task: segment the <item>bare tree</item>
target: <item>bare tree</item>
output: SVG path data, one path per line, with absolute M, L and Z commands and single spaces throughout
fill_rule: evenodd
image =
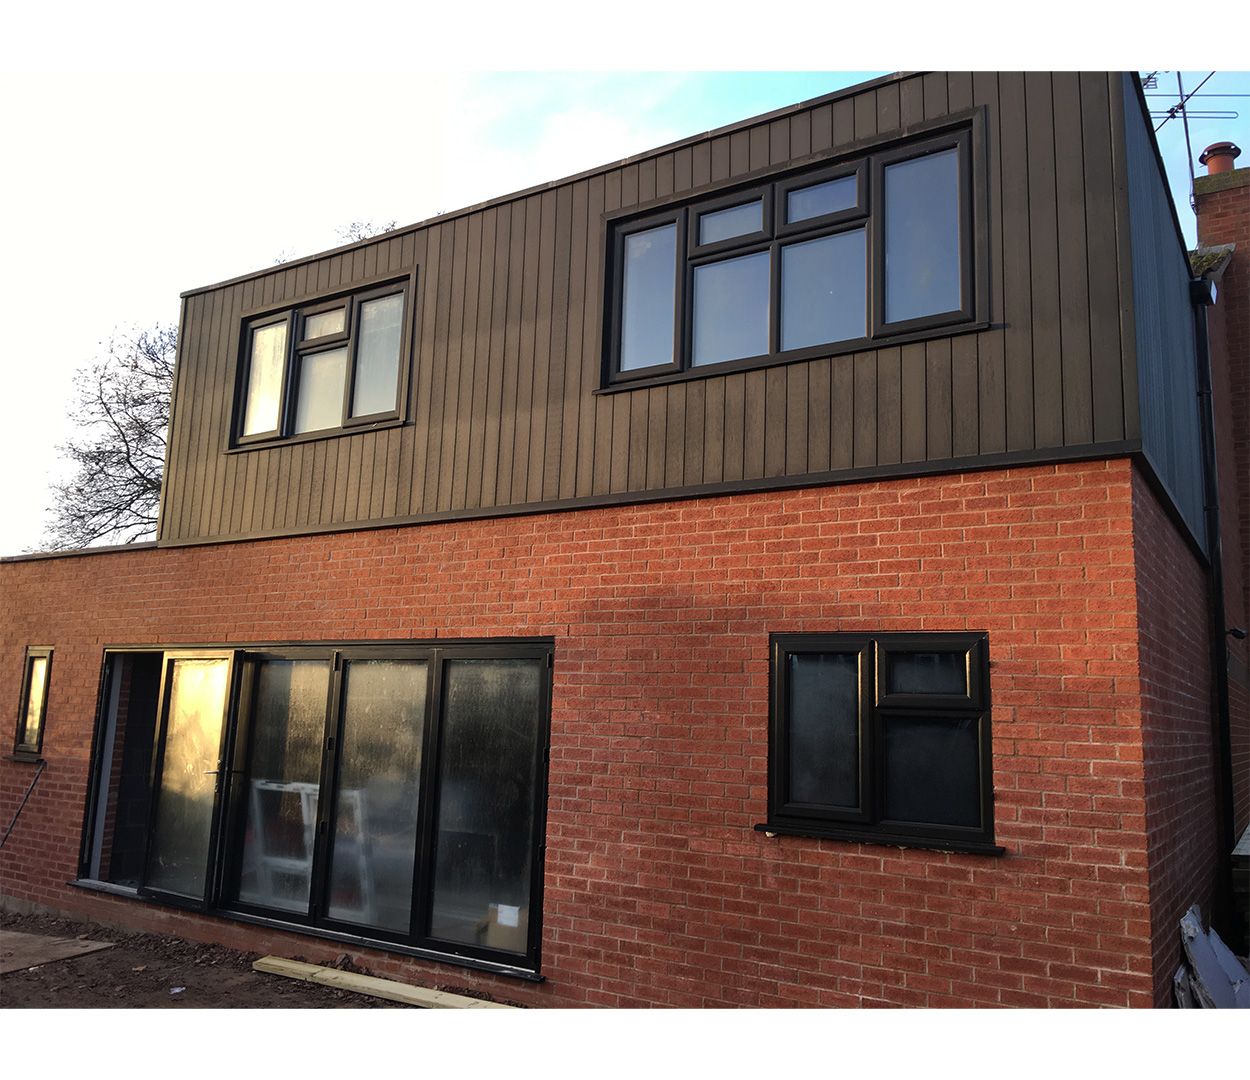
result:
M 114 333 L 103 356 L 79 371 L 75 378 L 78 403 L 69 410 L 78 432 L 58 449 L 75 467 L 71 479 L 53 485 L 52 521 L 41 545 L 45 550 L 73 549 L 100 543 L 131 543 L 151 538 L 155 533 L 164 459 L 177 336 L 174 326 L 158 325 L 151 330 Z
M 397 220 L 391 220 L 386 222 L 378 223 L 370 221 L 353 221 L 344 226 L 337 227 L 336 232 L 342 243 L 350 243 L 366 239 L 392 231 L 397 227 Z

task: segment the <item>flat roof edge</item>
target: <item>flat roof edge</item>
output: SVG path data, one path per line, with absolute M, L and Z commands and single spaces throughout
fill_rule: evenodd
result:
M 156 541 L 145 541 L 127 544 L 105 545 L 73 549 L 33 552 L 7 556 L 0 556 L 0 564 L 113 554 L 151 549 L 155 549 L 158 545 Z
M 453 211 L 449 211 L 360 240 L 184 291 L 178 295 L 183 299 L 331 257 L 389 239 L 399 238 L 426 228 L 570 184 L 694 144 L 704 140 L 729 134 L 805 110 L 853 96 L 875 88 L 922 74 L 918 71 L 903 71 L 877 77 L 809 99 L 676 140 L 670 143 L 554 180 L 542 182 L 521 190 L 491 198 Z

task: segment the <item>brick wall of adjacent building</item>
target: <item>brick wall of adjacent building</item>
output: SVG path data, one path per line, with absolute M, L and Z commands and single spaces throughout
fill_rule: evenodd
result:
M 1223 522 L 1227 625 L 1250 631 L 1250 167 L 1231 172 L 1196 178 L 1195 187 L 1198 240 L 1201 246 L 1232 244 L 1236 247 L 1218 281 L 1218 303 L 1209 310 L 1212 372 L 1221 478 L 1220 497 Z M 1228 639 L 1231 729 L 1235 804 L 1235 830 L 1239 835 L 1250 823 L 1250 640 Z
M 1146 795 L 1142 713 L 1152 769 L 1164 761 L 1171 703 L 1138 667 L 1139 603 L 1155 629 L 1160 588 L 1192 588 L 1195 576 L 1173 552 L 1175 531 L 1138 585 L 1133 525 L 1164 535 L 1127 459 L 177 549 L 0 564 L 6 607 L 0 651 L 0 701 L 16 701 L 22 646 L 34 638 L 57 646 L 45 741 L 48 768 L 0 859 L 0 892 L 108 921 L 324 962 L 347 950 L 373 972 L 429 985 L 471 987 L 530 1005 L 1150 1005 L 1171 976 L 1150 915 L 1150 881 L 1167 882 L 1169 905 L 1186 899 L 1172 872 L 1171 805 Z M 74 876 L 103 645 L 551 635 L 555 647 L 542 985 L 167 909 L 66 887 Z M 980 630 L 990 635 L 997 839 L 1008 851 L 1002 858 L 760 835 L 767 804 L 769 633 L 856 630 Z M 0 817 L 7 821 L 32 774 L 28 765 L 0 762 Z M 1177 722 L 1197 727 L 1197 689 Z

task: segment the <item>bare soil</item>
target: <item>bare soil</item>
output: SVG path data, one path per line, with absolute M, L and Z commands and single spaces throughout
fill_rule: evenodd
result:
M 252 971 L 251 964 L 260 955 L 158 935 L 128 932 L 46 915 L 0 914 L 0 928 L 24 933 L 115 942 L 112 948 L 0 976 L 0 1008 L 407 1008 L 399 1003 Z M 344 956 L 341 967 L 350 967 Z

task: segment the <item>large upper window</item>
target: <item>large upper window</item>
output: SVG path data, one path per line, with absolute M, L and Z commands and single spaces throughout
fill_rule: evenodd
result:
M 962 130 L 838 164 L 795 172 L 723 195 L 617 221 L 611 226 L 608 308 L 609 379 L 618 382 L 819 356 L 974 322 L 970 132 Z
M 399 418 L 401 408 L 407 284 L 403 282 L 250 319 L 244 325 L 236 442 L 241 444 L 327 432 Z
M 993 850 L 987 638 L 982 634 L 952 633 L 775 635 L 772 640 L 772 677 L 769 822 L 759 830 L 971 850 Z
M 358 646 L 108 655 L 89 820 L 80 872 L 86 880 L 130 886 L 163 901 L 382 942 L 429 954 L 534 971 L 539 961 L 541 868 L 551 647 L 545 643 Z M 124 832 L 119 822 L 146 823 Z

